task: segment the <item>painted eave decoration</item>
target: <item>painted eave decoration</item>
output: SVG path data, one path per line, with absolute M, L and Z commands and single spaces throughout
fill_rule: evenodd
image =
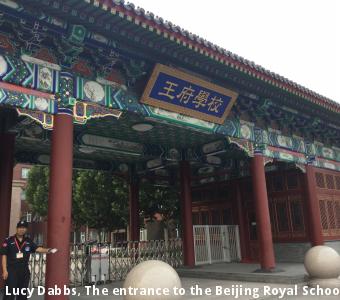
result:
M 170 67 L 159 64 L 156 65 L 148 82 L 140 102 L 145 104 L 190 116 L 199 119 L 219 124 L 223 124 L 237 98 L 238 94 L 233 91 L 224 88 Z
M 122 0 L 84 0 L 97 8 L 109 11 L 112 15 L 116 15 L 123 19 L 132 22 L 150 32 L 155 32 L 158 36 L 162 36 L 167 39 L 174 41 L 179 45 L 186 47 L 192 51 L 197 52 L 222 64 L 264 82 L 269 85 L 277 87 L 283 90 L 336 113 L 340 113 L 340 104 L 332 100 L 302 86 L 259 65 L 231 52 L 202 38 L 201 37 L 186 30 L 177 25 L 165 20 L 142 8 L 136 6 L 132 3 Z

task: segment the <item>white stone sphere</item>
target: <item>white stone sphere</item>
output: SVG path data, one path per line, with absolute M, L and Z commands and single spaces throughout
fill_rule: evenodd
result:
M 130 287 L 135 288 L 150 288 L 154 289 L 160 288 L 162 292 L 162 295 L 130 295 L 128 294 L 124 296 L 124 300 L 144 300 L 148 299 L 157 300 L 172 300 L 182 298 L 178 295 L 173 295 L 174 287 L 178 288 L 178 289 L 182 287 L 180 278 L 175 270 L 168 264 L 164 262 L 156 260 L 150 260 L 141 263 L 134 267 L 128 274 L 124 283 L 123 287 L 127 289 Z M 163 291 L 165 288 L 169 289 L 169 295 L 164 295 Z
M 315 246 L 308 250 L 305 256 L 304 263 L 305 268 L 309 275 L 313 278 L 327 279 L 328 278 L 338 278 L 340 275 L 340 257 L 338 253 L 333 248 L 326 246 Z

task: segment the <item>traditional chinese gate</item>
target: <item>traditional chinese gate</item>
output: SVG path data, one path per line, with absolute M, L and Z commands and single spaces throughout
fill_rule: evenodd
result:
M 195 265 L 205 264 L 209 264 L 219 262 L 227 262 L 240 261 L 241 257 L 239 235 L 238 225 L 193 225 L 194 233 L 194 239 L 195 261 Z

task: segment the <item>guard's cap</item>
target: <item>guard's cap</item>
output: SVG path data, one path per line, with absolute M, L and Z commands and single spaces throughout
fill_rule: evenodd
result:
M 16 227 L 19 228 L 21 227 L 28 228 L 28 222 L 23 220 L 18 222 Z

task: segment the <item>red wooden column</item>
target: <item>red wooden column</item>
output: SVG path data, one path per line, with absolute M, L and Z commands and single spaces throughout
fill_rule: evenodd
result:
M 306 202 L 307 212 L 309 223 L 308 225 L 309 231 L 310 242 L 312 246 L 323 245 L 324 241 L 322 234 L 322 229 L 320 209 L 319 202 L 317 196 L 316 182 L 315 175 L 315 169 L 312 164 L 307 164 L 306 167 L 305 184 L 307 192 L 307 197 Z
M 14 163 L 14 156 L 15 134 L 4 134 L 0 134 L 0 196 L 0 243 L 2 244 L 4 240 L 8 237 L 9 233 L 10 221 L 11 199 L 12 189 L 13 171 Z M 0 288 L 4 287 L 3 286 L 2 276 L 0 276 Z M 0 274 L 2 274 L 2 269 L 1 267 Z
M 59 251 L 55 254 L 47 256 L 46 283 L 46 290 L 56 285 L 62 289 L 64 285 L 69 286 L 70 247 L 71 218 L 72 196 L 72 180 L 73 158 L 73 120 L 72 111 L 68 109 L 59 109 L 58 114 L 54 118 L 54 126 L 52 136 L 50 172 L 49 200 L 48 205 L 48 247 L 57 248 Z M 50 296 L 46 294 L 44 299 L 68 299 L 68 297 L 63 295 L 57 296 Z
M 137 180 L 133 179 L 132 179 L 129 184 L 129 222 L 130 240 L 133 241 L 139 241 L 140 239 L 139 208 L 139 184 Z
M 268 200 L 267 193 L 265 173 L 264 164 L 264 157 L 260 154 L 256 154 L 252 159 L 252 179 L 254 195 L 256 213 L 257 227 L 258 238 L 260 253 L 260 259 L 261 269 L 265 271 L 270 271 L 276 267 L 275 260 L 272 237 L 270 217 Z
M 251 262 L 251 258 L 249 240 L 249 233 L 247 229 L 248 226 L 246 220 L 245 214 L 245 210 L 243 204 L 242 205 L 241 189 L 239 180 L 238 179 L 236 183 L 235 181 L 236 189 L 236 201 L 237 215 L 239 226 L 240 245 L 241 251 L 241 262 L 243 263 L 247 263 Z
M 190 267 L 194 267 L 195 265 L 194 243 L 193 234 L 192 209 L 191 183 L 191 178 L 190 165 L 188 161 L 180 161 L 180 172 L 181 194 L 181 213 L 182 235 L 183 245 L 184 265 Z

